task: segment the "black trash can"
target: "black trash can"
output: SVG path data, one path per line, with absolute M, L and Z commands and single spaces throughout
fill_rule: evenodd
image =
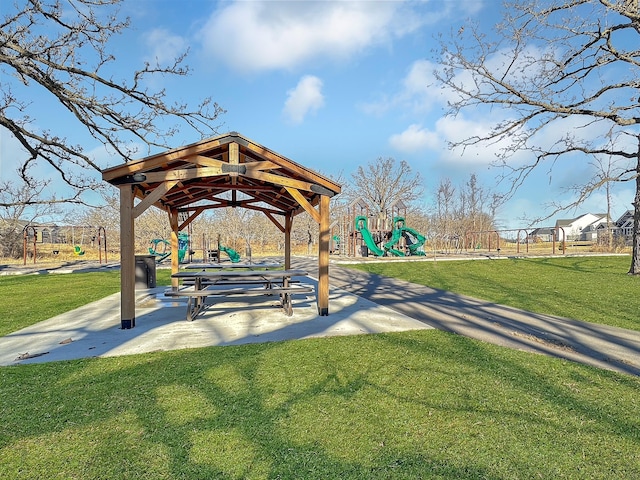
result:
M 151 255 L 135 255 L 135 289 L 156 288 L 156 263 L 155 256 Z
M 368 257 L 368 252 L 369 250 L 367 246 L 365 245 L 361 245 L 361 256 L 364 257 Z

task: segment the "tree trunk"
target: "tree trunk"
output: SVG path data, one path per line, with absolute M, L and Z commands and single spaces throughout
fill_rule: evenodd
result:
M 607 242 L 608 252 L 613 252 L 613 234 L 611 218 L 611 185 L 608 180 L 605 185 L 606 187 L 607 211 Z M 610 171 L 607 171 L 607 176 L 610 177 Z
M 633 204 L 634 208 L 632 239 L 632 260 L 630 269 L 628 273 L 631 275 L 640 275 L 640 150 L 638 154 L 636 170 L 636 190 Z

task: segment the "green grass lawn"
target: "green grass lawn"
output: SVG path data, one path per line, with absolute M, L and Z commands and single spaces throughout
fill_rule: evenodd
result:
M 217 347 L 0 368 L 0 478 L 23 479 L 307 479 L 621 479 L 640 478 L 640 378 L 539 355 L 507 349 L 436 330 L 316 339 L 227 347 Z M 368 265 L 370 269 L 422 283 L 512 305 L 524 301 L 533 310 L 579 318 L 589 309 L 596 309 L 603 323 L 630 322 L 637 316 L 639 279 L 626 276 L 625 258 L 599 257 L 534 260 L 431 263 Z M 0 330 L 8 332 L 119 290 L 119 272 L 1 278 Z M 169 284 L 169 271 L 158 270 L 158 284 Z M 621 315 L 614 313 L 625 301 L 632 306 Z M 575 311 L 574 301 L 585 304 Z
M 599 256 L 593 257 L 521 258 L 475 261 L 398 262 L 353 264 L 347 266 L 386 276 L 398 278 L 435 288 L 454 292 L 539 313 L 543 313 L 640 331 L 640 278 L 627 275 L 630 263 L 630 256 Z
M 434 330 L 187 350 L 120 357 L 0 368 L 0 416 L 0 478 L 131 479 L 276 479 L 418 479 L 621 479 L 640 478 L 640 379 L 529 353 L 514 351 Z

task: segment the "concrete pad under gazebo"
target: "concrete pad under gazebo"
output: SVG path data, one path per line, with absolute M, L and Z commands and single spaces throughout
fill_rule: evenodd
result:
M 329 314 L 329 288 L 330 198 L 341 192 L 341 185 L 235 132 L 226 134 L 106 169 L 102 171 L 103 180 L 119 188 L 120 192 L 121 301 L 121 325 L 123 329 L 133 328 L 135 324 L 135 275 L 134 220 L 151 206 L 166 210 L 171 228 L 171 263 L 172 273 L 178 272 L 178 233 L 207 209 L 231 207 L 252 209 L 264 213 L 285 236 L 285 268 L 290 269 L 291 253 L 291 234 L 293 217 L 305 211 L 319 224 L 318 288 L 316 293 L 318 313 L 323 317 Z M 172 279 L 172 286 L 178 288 L 177 279 Z

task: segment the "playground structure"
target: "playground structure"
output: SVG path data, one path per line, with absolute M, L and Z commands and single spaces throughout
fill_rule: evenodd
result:
M 221 252 L 225 253 L 229 258 L 232 263 L 238 263 L 240 260 L 240 254 L 231 248 L 220 245 L 218 247 L 218 251 Z M 220 259 L 220 255 L 218 255 L 218 260 Z
M 357 199 L 347 207 L 346 213 L 332 223 L 331 253 L 354 257 L 358 256 L 397 257 L 436 255 L 458 255 L 462 256 L 477 255 L 551 255 L 586 252 L 591 251 L 594 247 L 593 242 L 567 241 L 563 227 L 535 227 L 515 229 L 489 230 L 444 233 L 430 232 L 426 235 L 406 225 L 406 208 L 401 201 L 397 202 L 387 211 L 374 215 L 370 215 L 368 205 L 362 199 Z
M 207 239 L 204 233 L 202 239 L 203 262 L 214 262 L 221 263 L 221 252 L 227 255 L 232 263 L 236 263 L 240 262 L 241 258 L 240 254 L 235 250 L 229 247 L 226 247 L 221 244 L 221 236 L 217 234 L 217 244 L 215 249 L 211 247 L 211 242 L 207 240 Z
M 212 249 L 204 234 L 203 235 L 201 248 L 203 252 L 203 262 L 221 262 L 220 253 L 226 254 L 232 263 L 238 263 L 242 257 L 238 252 L 231 248 L 221 245 L 220 238 L 218 234 L 217 249 Z M 160 263 L 170 257 L 171 253 L 171 244 L 169 240 L 156 238 L 150 241 L 152 246 L 148 248 L 148 252 L 156 258 L 156 262 Z M 196 246 L 191 243 L 191 236 L 185 232 L 179 232 L 178 237 L 178 259 L 179 263 L 184 263 L 188 253 L 189 255 L 189 262 L 193 261 L 191 257 L 195 252 Z
M 90 247 L 92 251 L 97 247 L 99 263 L 107 262 L 107 252 L 106 229 L 101 226 L 70 226 L 48 225 L 35 225 L 29 224 L 23 228 L 23 264 L 26 265 L 29 255 L 33 259 L 33 263 L 36 264 L 38 257 L 43 258 L 48 256 L 53 257 L 58 257 L 70 250 L 75 257 L 83 257 Z
M 148 252 L 155 257 L 157 263 L 161 263 L 171 255 L 171 244 L 168 240 L 156 238 L 151 240 L 152 247 L 148 247 Z M 185 232 L 179 232 L 178 237 L 178 259 L 179 263 L 183 263 L 187 252 L 189 251 L 189 235 Z
M 405 221 L 406 207 L 402 201 L 396 202 L 388 212 L 382 212 L 376 217 L 369 215 L 368 206 L 363 200 L 356 200 L 348 208 L 346 214 L 332 224 L 333 233 L 332 238 L 333 245 L 332 252 L 348 256 L 366 256 L 370 253 L 378 257 L 389 256 L 403 257 L 408 256 L 424 256 L 425 236 L 414 229 L 407 226 Z
M 424 251 L 419 249 L 425 244 L 425 237 L 413 229 L 405 226 L 405 221 L 404 217 L 394 217 L 392 222 L 394 227 L 389 234 L 387 232 L 379 233 L 376 240 L 367 227 L 367 217 L 363 216 L 357 216 L 354 222 L 355 230 L 360 233 L 368 251 L 377 256 L 385 256 L 387 253 L 399 257 L 412 255 L 423 256 L 425 255 Z

